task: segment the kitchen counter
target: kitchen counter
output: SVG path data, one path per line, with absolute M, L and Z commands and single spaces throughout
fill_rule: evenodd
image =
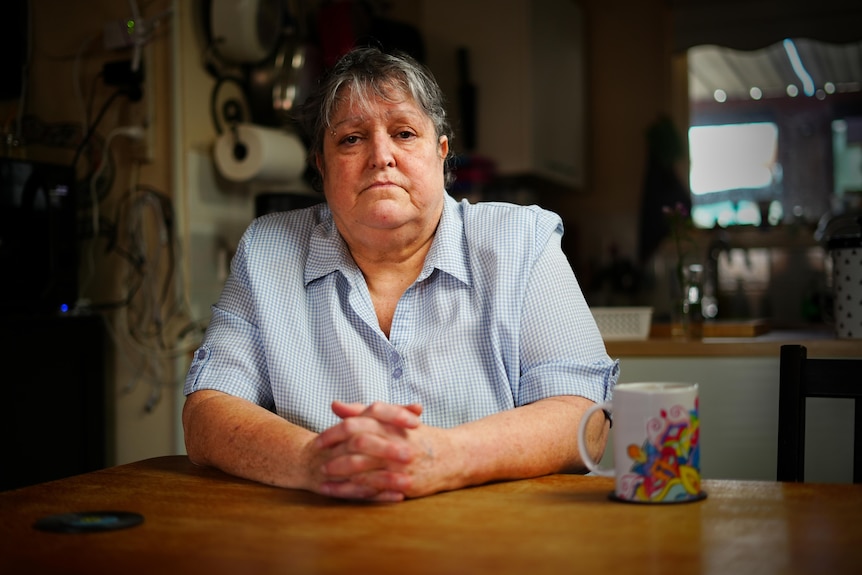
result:
M 849 340 L 836 338 L 832 330 L 814 328 L 802 330 L 774 330 L 755 337 L 712 337 L 694 341 L 680 341 L 669 338 L 654 338 L 636 341 L 606 341 L 606 347 L 609 355 L 614 358 L 627 357 L 779 357 L 781 344 L 800 344 L 806 346 L 809 357 L 862 357 L 862 339 Z

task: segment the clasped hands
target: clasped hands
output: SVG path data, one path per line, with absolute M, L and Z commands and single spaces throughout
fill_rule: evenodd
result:
M 436 490 L 429 475 L 435 463 L 435 451 L 433 437 L 441 431 L 421 424 L 422 407 L 417 404 L 403 406 L 378 402 L 369 405 L 332 402 L 332 411 L 343 420 L 319 434 L 313 441 L 317 471 L 321 475 L 317 490 L 322 494 L 339 498 L 379 501 L 402 501 L 405 497 L 424 495 Z

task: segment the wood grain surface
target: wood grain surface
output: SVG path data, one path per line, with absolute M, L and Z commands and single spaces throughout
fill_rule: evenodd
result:
M 693 503 L 654 506 L 611 502 L 612 479 L 563 474 L 487 485 L 394 504 L 372 504 L 337 501 L 309 493 L 268 487 L 190 464 L 185 456 L 165 456 L 0 494 L 0 573 L 206 573 L 210 574 L 261 573 L 489 574 L 626 573 L 832 573 L 854 573 L 862 563 L 862 488 L 852 485 L 705 480 L 706 500 Z M 62 534 L 37 531 L 32 524 L 43 515 L 91 510 L 126 510 L 144 514 L 144 523 L 137 527 L 104 533 Z

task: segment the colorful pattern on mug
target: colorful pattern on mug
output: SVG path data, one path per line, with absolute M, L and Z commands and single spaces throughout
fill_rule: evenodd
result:
M 696 498 L 700 493 L 698 400 L 695 400 L 694 410 L 690 411 L 679 405 L 674 406 L 669 410 L 661 410 L 660 417 L 651 418 L 647 424 L 647 438 L 641 446 L 634 444 L 628 445 L 628 453 L 634 462 L 629 473 L 621 478 L 620 485 L 623 491 L 619 496 L 629 501 L 660 502 L 681 501 Z

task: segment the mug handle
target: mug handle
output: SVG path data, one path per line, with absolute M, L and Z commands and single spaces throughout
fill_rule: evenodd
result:
M 587 450 L 584 435 L 589 418 L 598 410 L 612 410 L 612 403 L 608 401 L 591 406 L 584 414 L 579 424 L 578 433 L 578 446 L 580 455 L 584 463 L 591 471 L 597 475 L 607 477 L 613 477 L 615 473 L 614 469 L 604 469 L 599 467 L 597 462 L 592 460 Z

